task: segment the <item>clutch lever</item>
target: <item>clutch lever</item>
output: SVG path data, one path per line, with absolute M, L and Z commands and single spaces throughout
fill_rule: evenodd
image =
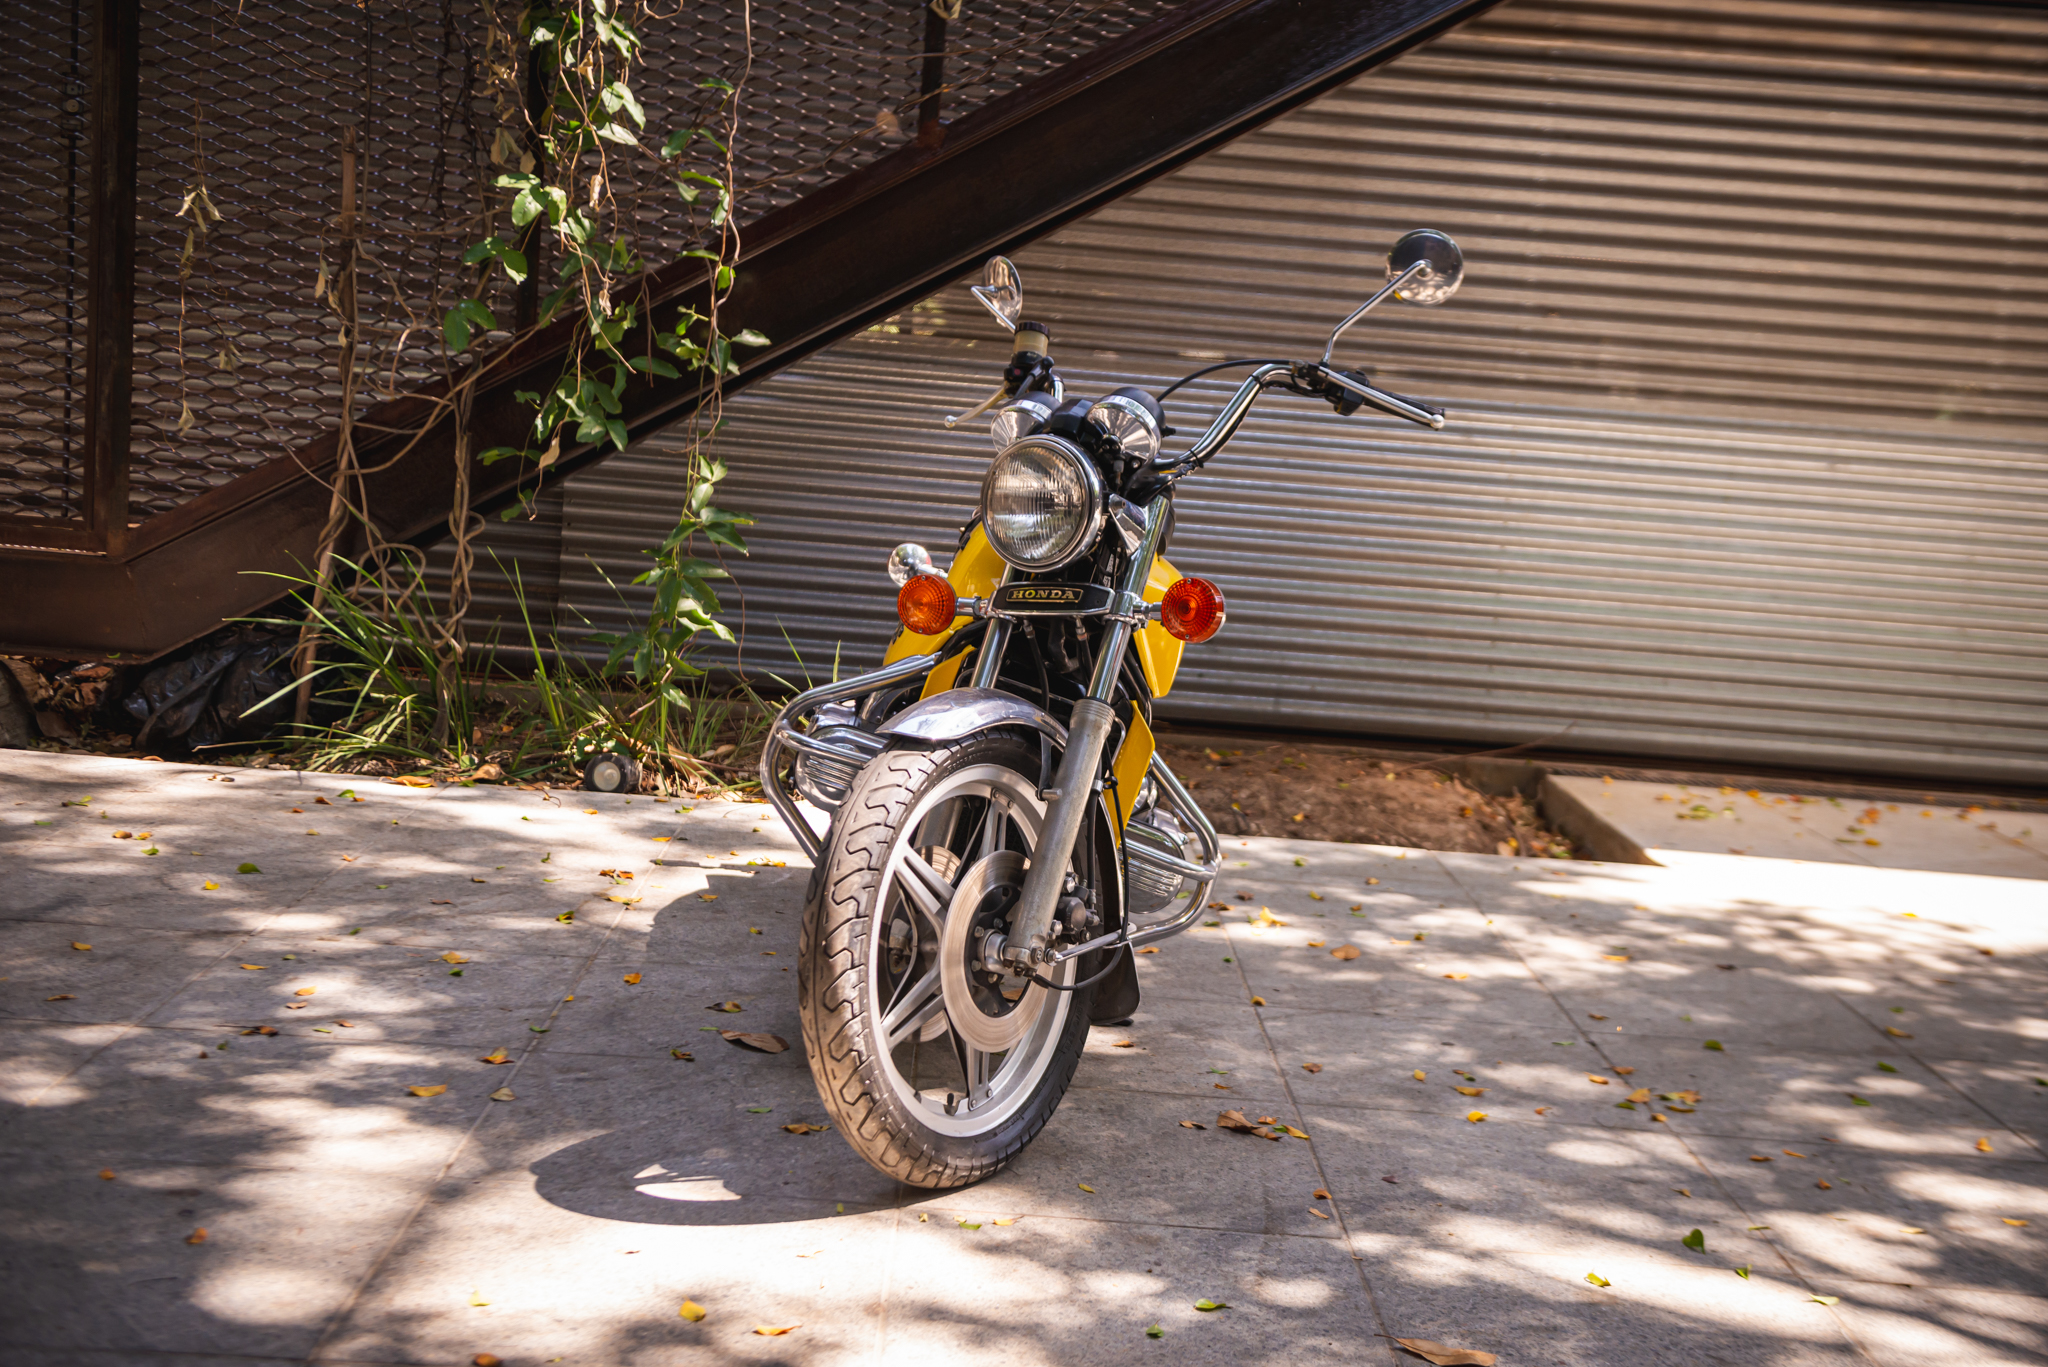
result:
M 996 389 L 990 396 L 970 410 L 958 415 L 950 415 L 945 418 L 945 426 L 949 429 L 953 428 L 963 421 L 969 420 L 985 412 L 1006 397 L 1010 392 L 1007 385 Z

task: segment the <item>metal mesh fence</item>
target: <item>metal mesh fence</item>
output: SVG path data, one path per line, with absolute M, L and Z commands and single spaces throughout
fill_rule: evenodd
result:
M 92 161 L 86 133 L 91 84 L 91 15 L 79 0 L 45 6 L 26 23 L 10 24 L 8 41 L 0 45 L 0 104 L 10 111 L 10 141 L 16 180 L 9 211 L 0 215 L 0 409 L 0 513 L 46 519 L 80 517 L 85 369 L 87 193 Z
M 336 258 L 343 128 L 354 126 L 361 146 L 358 401 L 364 406 L 440 374 L 440 315 L 475 284 L 459 254 L 480 236 L 506 194 L 485 189 L 520 149 L 499 135 L 518 124 L 524 53 L 487 41 L 489 0 L 406 4 L 385 0 L 142 0 L 131 518 L 164 512 L 332 429 L 340 401 L 338 318 L 314 291 Z M 707 120 L 718 96 L 699 82 L 714 76 L 742 87 L 742 125 L 733 150 L 742 224 L 876 158 L 914 133 L 926 10 L 922 3 L 756 1 L 749 30 L 742 3 L 628 7 L 644 45 L 633 82 L 648 113 L 648 142 Z M 9 95 L 47 114 L 26 121 L 32 162 L 29 215 L 8 224 L 0 287 L 15 318 L 0 335 L 0 512 L 73 515 L 80 420 L 83 220 L 62 229 L 83 206 L 85 77 L 46 18 L 28 26 L 2 57 Z M 944 113 L 949 120 L 1166 12 L 1168 0 L 968 3 L 948 32 Z M 698 244 L 705 218 L 679 205 L 669 169 L 650 155 L 609 159 L 620 229 L 651 268 Z M 502 322 L 512 318 L 510 287 L 499 274 L 484 297 Z M 201 184 L 221 219 L 200 226 L 187 199 Z

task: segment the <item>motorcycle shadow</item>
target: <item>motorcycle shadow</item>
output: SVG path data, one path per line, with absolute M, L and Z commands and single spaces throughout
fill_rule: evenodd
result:
M 875 1172 L 831 1131 L 798 1137 L 776 1132 L 773 1143 L 728 1132 L 730 1124 L 681 1118 L 675 1123 L 651 1123 L 621 1129 L 568 1146 L 530 1165 L 540 1197 L 563 1209 L 598 1218 L 638 1224 L 673 1226 L 736 1226 L 802 1222 L 891 1208 L 918 1193 Z

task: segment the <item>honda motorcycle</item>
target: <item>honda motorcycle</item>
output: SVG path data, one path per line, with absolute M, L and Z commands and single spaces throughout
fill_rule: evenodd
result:
M 1052 362 L 1050 328 L 1022 319 L 1022 282 L 1008 259 L 991 258 L 974 293 L 1015 336 L 1002 387 L 964 418 L 990 411 L 994 456 L 951 565 L 942 573 L 924 547 L 904 543 L 888 556 L 902 628 L 878 670 L 801 693 L 776 716 L 759 764 L 763 790 L 815 863 L 801 925 L 798 978 L 803 1043 L 822 1099 L 844 1137 L 879 1171 L 906 1184 L 939 1190 L 968 1184 L 999 1170 L 1044 1128 L 1073 1077 L 1090 1023 L 1127 1023 L 1139 1000 L 1133 950 L 1184 931 L 1199 919 L 1220 866 L 1219 838 L 1201 808 L 1155 750 L 1152 707 L 1170 691 L 1185 643 L 1207 642 L 1225 624 L 1225 597 L 1209 579 L 1185 577 L 1166 559 L 1176 488 L 1220 453 L 1261 393 L 1277 388 L 1330 403 L 1341 416 L 1367 408 L 1440 430 L 1442 410 L 1374 387 L 1363 370 L 1332 367 L 1337 339 L 1382 299 L 1438 305 L 1459 287 L 1463 255 L 1447 235 L 1422 229 L 1402 236 L 1388 256 L 1387 283 L 1333 329 L 1321 361 L 1239 360 L 1205 368 L 1154 395 L 1130 386 L 1097 398 L 1068 397 Z M 1196 376 L 1244 365 L 1253 370 L 1197 440 L 1170 453 L 1163 400 Z M 820 836 L 797 799 L 831 816 Z

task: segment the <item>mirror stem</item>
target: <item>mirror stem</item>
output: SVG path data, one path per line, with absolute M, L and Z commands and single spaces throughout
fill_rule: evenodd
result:
M 1321 363 L 1325 366 L 1329 364 L 1336 343 L 1345 331 L 1385 298 L 1394 293 L 1414 276 L 1425 269 L 1429 263 L 1425 260 L 1415 262 L 1384 286 L 1337 326 L 1331 334 Z

